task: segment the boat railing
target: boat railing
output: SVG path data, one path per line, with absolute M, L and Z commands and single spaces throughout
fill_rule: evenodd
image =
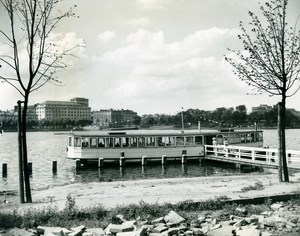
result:
M 205 145 L 205 151 L 204 149 L 205 156 L 210 157 L 221 158 L 227 159 L 233 161 L 256 164 L 264 164 L 272 166 L 278 166 L 278 149 L 264 148 L 253 147 L 237 146 L 215 145 Z M 300 151 L 296 150 L 286 150 L 286 158 L 288 167 L 300 169 Z

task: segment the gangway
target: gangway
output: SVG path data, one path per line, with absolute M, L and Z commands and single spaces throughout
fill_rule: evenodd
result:
M 249 165 L 266 167 L 271 168 L 278 168 L 278 149 L 261 148 L 257 147 L 236 146 L 232 145 L 233 146 L 217 145 L 218 146 L 210 145 L 205 145 L 204 156 L 205 159 L 241 164 Z M 289 169 L 293 169 L 300 170 L 300 151 L 294 150 L 286 150 L 287 160 L 287 165 Z

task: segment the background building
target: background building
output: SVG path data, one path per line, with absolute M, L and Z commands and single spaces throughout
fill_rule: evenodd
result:
M 69 101 L 46 101 L 42 103 L 36 104 L 35 111 L 37 115 L 37 119 L 40 120 L 52 121 L 59 120 L 67 120 L 67 119 L 75 121 L 84 120 L 91 120 L 91 109 L 89 105 L 88 99 L 84 98 L 82 98 L 76 97 L 78 98 L 74 98 Z
M 131 110 L 117 110 L 109 109 L 107 110 L 93 111 L 93 124 L 102 127 L 128 127 L 133 125 L 135 120 L 138 116 L 137 113 Z
M 272 110 L 272 106 L 269 106 L 265 104 L 262 104 L 257 107 L 252 107 L 252 112 L 254 112 L 263 113 L 268 112 Z

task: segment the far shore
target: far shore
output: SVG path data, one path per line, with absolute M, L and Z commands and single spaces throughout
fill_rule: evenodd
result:
M 290 178 L 290 183 L 279 183 L 277 174 L 254 174 L 234 176 L 201 177 L 187 178 L 157 179 L 136 180 L 128 181 L 104 182 L 76 183 L 68 185 L 56 187 L 38 191 L 32 191 L 32 195 L 33 203 L 23 204 L 19 204 L 19 196 L 7 196 L 8 204 L 3 203 L 3 196 L 0 196 L 1 201 L 0 206 L 0 211 L 9 211 L 16 210 L 19 212 L 26 211 L 26 209 L 40 208 L 50 206 L 56 207 L 60 210 L 64 210 L 67 196 L 70 195 L 75 198 L 76 205 L 80 208 L 86 208 L 101 205 L 108 209 L 112 208 L 118 205 L 138 203 L 142 201 L 149 203 L 156 203 L 160 204 L 169 203 L 176 203 L 187 200 L 198 201 L 202 201 L 218 197 L 225 196 L 232 200 L 259 197 L 266 197 L 270 196 L 295 193 L 300 194 L 300 172 L 296 172 Z M 245 187 L 255 186 L 259 181 L 263 186 L 263 190 L 258 190 L 244 191 Z

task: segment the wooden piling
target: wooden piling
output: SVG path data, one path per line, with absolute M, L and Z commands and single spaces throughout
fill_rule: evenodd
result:
M 103 158 L 99 158 L 98 161 L 98 168 L 102 168 L 104 165 L 104 159 Z
M 76 160 L 76 169 L 77 169 L 81 168 L 81 164 L 80 160 Z
M 147 156 L 142 156 L 142 166 L 147 165 Z
M 28 170 L 31 175 L 32 173 L 33 167 L 32 169 L 33 163 L 32 162 L 28 162 Z
M 161 161 L 162 166 L 163 165 L 167 164 L 167 156 L 165 155 L 163 155 Z
M 52 164 L 52 171 L 53 173 L 57 173 L 57 161 L 53 161 Z
M 183 154 L 185 155 L 182 155 L 181 162 L 182 164 L 186 164 L 187 162 L 187 155 Z
M 2 166 L 2 176 L 5 177 L 7 176 L 7 163 L 3 163 Z
M 125 166 L 125 157 L 123 156 L 121 156 L 119 160 L 119 166 L 121 167 Z

